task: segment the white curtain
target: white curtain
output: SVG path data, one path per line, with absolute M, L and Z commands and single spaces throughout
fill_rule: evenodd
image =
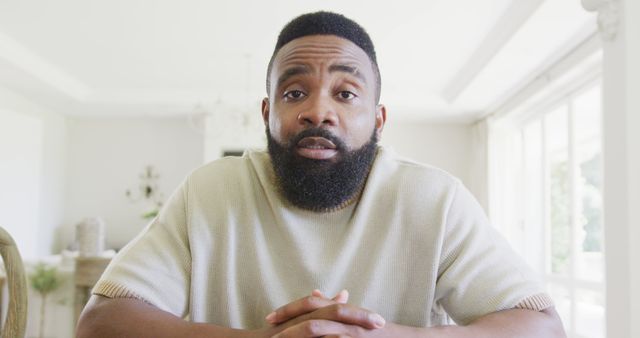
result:
M 469 165 L 468 180 L 466 184 L 470 190 L 487 213 L 489 212 L 488 167 L 488 158 L 489 126 L 488 120 L 484 119 L 471 126 L 471 148 Z
M 493 224 L 511 243 L 516 249 L 521 248 L 524 241 L 524 222 L 521 202 L 522 176 L 522 169 L 521 152 L 522 142 L 519 130 L 508 121 L 502 120 L 488 120 L 488 183 L 489 201 L 488 214 Z

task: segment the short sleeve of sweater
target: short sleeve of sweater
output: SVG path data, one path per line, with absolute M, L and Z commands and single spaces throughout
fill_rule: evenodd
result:
M 506 309 L 521 308 L 528 302 L 539 300 L 550 303 L 550 299 L 545 295 L 541 284 L 536 276 L 523 260 L 516 254 L 501 235 L 490 225 L 484 212 L 473 196 L 461 183 L 458 182 L 446 217 L 441 259 L 438 270 L 438 279 L 436 285 L 435 301 L 441 304 L 454 321 L 461 325 L 466 325 L 478 318 L 490 313 Z M 542 303 L 543 308 L 549 306 Z
M 117 254 L 93 289 L 93 293 L 110 298 L 135 298 L 140 299 L 174 315 L 184 317 L 187 313 L 189 299 L 191 259 L 187 236 L 186 197 L 186 188 L 183 184 L 170 198 L 156 219 L 151 222 L 137 237 L 128 244 Z

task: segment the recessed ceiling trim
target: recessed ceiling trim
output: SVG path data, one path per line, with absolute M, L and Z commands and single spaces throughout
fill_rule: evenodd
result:
M 448 83 L 442 91 L 443 98 L 449 103 L 453 103 L 458 97 L 506 44 L 520 28 L 533 14 L 545 0 L 514 0 L 476 50 L 455 76 Z
M 536 71 L 528 77 L 528 81 L 523 85 L 512 95 L 496 104 L 494 108 L 488 110 L 486 114 L 480 116 L 478 120 L 489 117 L 496 118 L 503 116 L 514 110 L 527 100 L 545 88 L 550 83 L 560 78 L 569 72 L 576 65 L 585 60 L 602 48 L 602 42 L 594 28 L 579 44 L 571 44 L 573 47 L 560 56 L 555 56 L 552 62 L 547 62 L 544 68 Z
M 21 69 L 35 77 L 46 84 L 76 100 L 81 101 L 87 98 L 91 92 L 90 88 L 85 84 L 69 75 L 60 69 L 34 53 L 10 37 L 0 32 L 0 59 L 4 59 L 10 64 Z

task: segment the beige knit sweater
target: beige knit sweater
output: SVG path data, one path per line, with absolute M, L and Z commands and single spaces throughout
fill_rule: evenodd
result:
M 324 213 L 302 210 L 289 204 L 278 191 L 268 153 L 250 151 L 240 158 L 225 158 L 206 165 L 192 173 L 170 199 L 157 218 L 116 256 L 94 289 L 93 293 L 109 297 L 137 297 L 177 316 L 188 316 L 193 321 L 250 329 L 263 327 L 265 316 L 275 308 L 307 295 L 315 288 L 332 295 L 344 288 L 350 290 L 350 303 L 378 312 L 388 321 L 415 326 L 447 325 L 449 316 L 458 324 L 465 324 L 487 313 L 517 307 L 539 310 L 550 306 L 551 302 L 526 266 L 489 224 L 477 202 L 456 178 L 438 169 L 396 158 L 388 149 L 380 148 L 360 198 L 343 209 Z

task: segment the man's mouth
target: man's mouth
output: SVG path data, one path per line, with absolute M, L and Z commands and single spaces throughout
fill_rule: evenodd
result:
M 331 141 L 323 137 L 306 137 L 298 142 L 296 149 L 297 154 L 304 157 L 312 159 L 323 160 L 329 159 L 334 157 L 338 153 L 336 145 Z

